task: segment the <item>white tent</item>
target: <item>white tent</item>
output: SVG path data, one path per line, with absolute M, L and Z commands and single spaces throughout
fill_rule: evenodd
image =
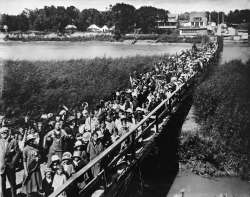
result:
M 105 25 L 101 28 L 102 30 L 102 32 L 108 32 L 110 30 L 107 25 Z
M 78 28 L 74 25 L 68 25 L 64 28 L 68 30 L 69 29 L 76 29 Z
M 90 25 L 87 29 L 88 31 L 95 32 L 101 32 L 102 30 L 103 29 L 94 24 Z

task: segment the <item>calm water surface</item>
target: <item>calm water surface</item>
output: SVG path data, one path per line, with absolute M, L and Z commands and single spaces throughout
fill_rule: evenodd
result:
M 87 42 L 4 42 L 0 43 L 0 58 L 7 59 L 32 60 L 60 60 L 77 59 L 84 58 L 107 57 L 122 57 L 140 55 L 154 55 L 173 54 L 177 53 L 182 49 L 191 48 L 192 45 L 188 43 L 155 43 L 148 41 L 142 41 L 138 42 L 134 45 L 131 45 L 131 41 L 119 42 L 110 42 L 91 41 Z M 226 43 L 223 52 L 221 62 L 223 63 L 229 61 L 233 59 L 240 59 L 243 61 L 247 61 L 250 56 L 250 45 L 246 44 L 232 44 Z
M 153 55 L 174 54 L 184 48 L 190 48 L 192 44 L 180 44 L 156 43 L 141 42 L 131 46 L 131 42 L 122 42 L 124 43 L 116 42 L 105 42 L 91 41 L 89 42 L 8 42 L 0 43 L 0 57 L 4 59 L 41 60 L 59 60 L 78 59 L 82 58 L 107 57 L 122 57 L 140 55 Z

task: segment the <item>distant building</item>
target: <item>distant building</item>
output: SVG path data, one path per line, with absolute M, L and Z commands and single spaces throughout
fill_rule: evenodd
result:
M 206 14 L 205 12 L 191 12 L 189 16 L 189 21 L 187 21 L 181 24 L 180 25 L 179 31 L 181 36 L 192 36 L 203 35 L 207 35 L 208 33 L 207 27 L 208 23 L 207 19 Z
M 157 28 L 163 30 L 173 29 L 171 30 L 177 29 L 178 25 L 178 15 L 176 14 L 168 14 L 168 20 L 166 21 L 163 19 L 158 20 L 156 21 L 157 25 Z
M 191 27 L 181 27 L 183 28 L 179 28 L 180 35 L 183 36 L 194 36 L 203 35 L 207 35 L 208 33 L 207 28 Z
M 236 36 L 237 34 L 237 30 L 235 28 L 231 27 L 229 27 L 228 30 L 228 35 L 231 36 Z
M 179 27 L 191 27 L 191 22 L 188 20 L 179 20 Z
M 208 24 L 208 19 L 207 21 L 206 13 L 204 12 L 191 12 L 190 15 L 190 19 L 189 19 L 191 23 L 191 27 L 206 28 Z
M 237 32 L 238 32 L 238 36 L 240 36 L 241 40 L 248 40 L 248 30 L 244 29 L 238 29 Z
M 76 31 L 77 29 L 77 27 L 75 25 L 69 24 L 65 27 L 65 32 L 72 33 Z

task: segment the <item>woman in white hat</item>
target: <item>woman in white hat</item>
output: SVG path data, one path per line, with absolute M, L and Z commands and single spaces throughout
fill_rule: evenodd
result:
M 54 190 L 52 186 L 53 180 L 53 172 L 51 168 L 46 168 L 44 174 L 44 179 L 42 181 L 42 185 L 43 191 L 45 195 L 45 197 L 47 197 L 52 193 L 53 193 Z
M 54 172 L 56 172 L 57 166 L 60 165 L 61 160 L 58 155 L 52 155 L 51 160 L 51 164 L 49 165 L 50 167 L 53 171 Z
M 63 156 L 62 159 L 61 164 L 63 167 L 65 173 L 67 177 L 68 178 L 72 176 L 73 173 L 74 175 L 75 171 L 72 159 L 72 154 L 69 152 L 65 152 L 64 154 L 63 152 Z
M 39 158 L 40 158 L 39 151 L 36 147 L 35 140 L 35 136 L 31 134 L 30 133 L 27 137 L 26 141 L 26 145 L 23 151 L 24 172 L 23 191 L 27 196 L 31 196 L 35 194 L 39 194 L 42 190 L 42 178 L 40 169 L 40 165 Z

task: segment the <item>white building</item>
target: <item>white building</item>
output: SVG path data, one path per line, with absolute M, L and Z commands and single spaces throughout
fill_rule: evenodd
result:
M 172 29 L 177 29 L 178 25 L 178 15 L 176 14 L 168 14 L 168 20 L 166 21 L 162 19 L 156 21 L 157 24 L 157 28 L 160 29 L 165 30 L 170 29 L 174 30 Z
M 207 35 L 208 33 L 207 27 L 208 23 L 207 19 L 206 14 L 205 12 L 191 12 L 189 16 L 189 21 L 187 21 L 184 23 L 180 24 L 181 27 L 179 29 L 180 35 L 183 36 L 192 36 L 203 35 Z

